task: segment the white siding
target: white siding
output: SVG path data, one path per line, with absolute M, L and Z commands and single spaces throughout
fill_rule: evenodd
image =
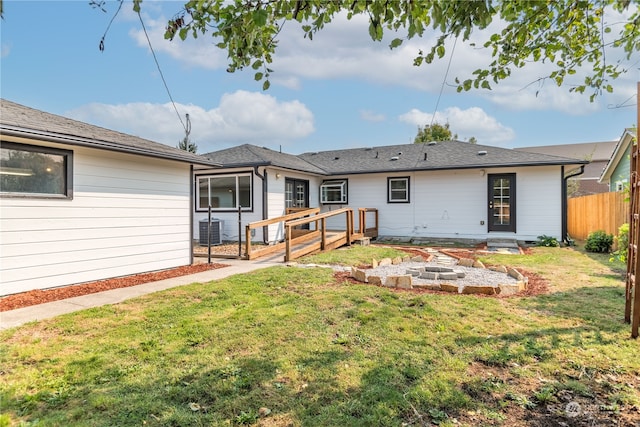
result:
M 191 256 L 190 235 L 190 173 L 188 164 L 98 150 L 75 147 L 73 161 L 74 196 L 72 200 L 0 198 L 0 269 L 1 295 L 36 289 L 43 289 L 186 265 L 190 263 Z
M 353 175 L 348 177 L 348 205 L 324 205 L 323 212 L 342 207 L 359 208 L 377 208 L 379 212 L 379 236 L 386 236 L 467 239 L 485 240 L 490 237 L 508 237 L 520 240 L 536 240 L 538 236 L 544 234 L 561 239 L 561 178 L 559 166 L 512 168 L 483 170 L 431 171 L 408 173 Z M 517 233 L 489 233 L 487 223 L 488 173 L 515 173 L 517 194 L 516 217 Z M 387 177 L 410 176 L 410 203 L 387 203 Z M 344 229 L 343 216 L 329 224 L 331 228 Z M 358 219 L 356 210 L 355 220 L 357 228 Z
M 285 179 L 289 178 L 309 181 L 309 207 L 318 207 L 318 190 L 320 183 L 318 178 L 301 173 L 291 171 L 270 169 L 268 177 L 268 218 L 274 218 L 285 214 Z M 268 236 L 269 242 L 277 242 L 284 239 L 284 223 L 269 225 Z M 280 177 L 276 178 L 277 173 Z
M 262 200 L 263 184 L 262 179 L 255 174 L 251 169 L 244 168 L 240 169 L 219 169 L 211 170 L 210 173 L 199 171 L 196 174 L 200 176 L 210 175 L 214 176 L 219 174 L 228 175 L 252 173 L 252 211 L 247 211 L 243 210 L 240 217 L 241 227 L 241 237 L 243 242 L 245 239 L 245 225 L 251 222 L 262 220 L 262 212 L 263 198 Z M 212 218 L 218 219 L 222 220 L 222 237 L 223 241 L 238 242 L 238 211 L 220 211 L 212 210 Z M 208 212 L 195 212 L 195 203 L 193 208 L 194 222 L 194 239 L 199 240 L 199 221 L 208 219 Z M 256 230 L 256 236 L 251 240 L 262 241 L 262 230 Z M 195 182 L 194 184 L 194 193 L 195 191 Z
M 268 169 L 267 210 L 268 208 L 267 219 L 274 218 L 285 214 L 285 179 L 291 175 L 280 170 Z M 278 242 L 284 239 L 284 223 L 279 223 L 268 226 L 267 239 L 270 242 Z M 280 178 L 276 178 L 276 174 L 280 174 Z
M 242 242 L 245 240 L 245 228 L 248 223 L 277 217 L 285 214 L 285 178 L 309 180 L 309 202 L 311 207 L 318 207 L 318 189 L 321 181 L 316 177 L 297 172 L 268 167 L 266 171 L 267 187 L 267 207 L 266 218 L 263 213 L 263 195 L 264 187 L 262 178 L 252 172 L 253 183 L 252 188 L 253 207 L 252 212 L 242 211 L 241 222 L 242 226 L 241 233 Z M 234 242 L 238 241 L 238 212 L 212 211 L 212 217 L 223 221 L 223 240 Z M 283 224 L 273 224 L 268 227 L 266 239 L 270 243 L 281 241 L 284 237 L 284 231 Z M 208 218 L 208 212 L 194 212 L 194 238 L 199 239 L 199 221 Z M 212 170 L 210 174 L 218 174 L 231 175 L 239 173 L 247 173 L 251 169 L 243 168 L 236 169 Z M 258 228 L 251 241 L 264 242 L 263 228 Z M 260 168 L 259 173 L 265 175 L 265 168 Z M 199 170 L 198 175 L 208 174 Z

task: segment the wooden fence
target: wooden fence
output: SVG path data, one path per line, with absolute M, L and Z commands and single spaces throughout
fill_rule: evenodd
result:
M 568 199 L 567 216 L 567 226 L 570 237 L 577 240 L 585 240 L 592 231 L 603 230 L 610 234 L 617 235 L 619 226 L 629 221 L 630 216 L 630 207 L 627 192 L 609 192 Z

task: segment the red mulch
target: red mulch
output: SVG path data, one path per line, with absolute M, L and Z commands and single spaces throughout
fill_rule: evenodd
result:
M 36 290 L 10 295 L 0 298 L 0 312 L 59 300 L 114 289 L 139 285 L 145 283 L 181 276 L 219 268 L 227 267 L 227 265 L 215 263 L 210 264 L 202 263 L 154 272 L 139 274 L 80 284 L 44 290 Z

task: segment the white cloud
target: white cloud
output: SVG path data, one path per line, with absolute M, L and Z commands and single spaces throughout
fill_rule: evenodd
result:
M 11 45 L 7 43 L 2 43 L 0 50 L 1 49 L 0 57 L 3 58 L 8 57 L 11 51 Z
M 370 122 L 382 122 L 386 120 L 386 118 L 384 114 L 378 113 L 368 110 L 363 110 L 361 111 L 360 112 L 360 117 L 364 120 Z
M 498 31 L 502 25 L 498 20 L 485 30 L 473 32 L 469 41 L 449 42 L 446 56 L 427 65 L 413 67 L 413 60 L 420 50 L 428 51 L 440 34 L 434 30 L 428 31 L 420 38 L 405 41 L 399 48 L 389 50 L 388 43 L 395 35 L 388 31 L 384 42 L 374 42 L 369 38 L 367 17 L 359 15 L 347 20 L 345 14 L 340 14 L 311 40 L 305 38 L 297 23 L 288 21 L 279 37 L 279 46 L 271 66 L 275 71 L 271 77 L 272 83 L 292 89 L 301 89 L 304 79 L 343 79 L 352 78 L 379 84 L 401 86 L 437 94 L 445 79 L 451 85 L 456 77 L 462 79 L 471 78 L 474 70 L 487 67 L 491 61 L 490 50 L 471 46 L 481 46 L 488 35 Z M 616 94 L 602 97 L 595 103 L 590 103 L 588 94 L 582 95 L 568 92 L 571 85 L 582 83 L 584 76 L 589 70 L 587 65 L 560 88 L 551 80 L 542 85 L 534 83 L 552 72 L 551 64 L 531 63 L 521 69 L 513 69 L 511 77 L 493 86 L 493 90 L 474 90 L 470 92 L 509 110 L 554 110 L 575 115 L 588 114 L 624 99 L 624 94 L 635 91 L 634 79 L 621 78 L 615 82 Z M 165 17 L 160 16 L 156 19 L 146 17 L 145 22 L 155 50 L 169 54 L 183 65 L 208 69 L 226 69 L 228 60 L 225 52 L 215 47 L 215 41 L 208 33 L 196 39 L 165 41 L 164 36 Z M 141 47 L 147 48 L 147 43 L 141 30 L 134 30 L 131 35 Z M 613 16 L 609 19 L 624 21 L 624 17 Z M 453 55 L 449 72 L 447 68 L 451 53 Z M 449 94 L 456 90 L 451 87 L 445 87 Z M 636 54 L 630 63 L 638 59 Z M 617 60 L 608 56 L 609 61 Z
M 493 117 L 489 116 L 485 111 L 477 107 L 473 107 L 463 110 L 457 107 L 450 107 L 441 112 L 436 112 L 435 118 L 433 114 L 423 112 L 417 109 L 413 109 L 406 113 L 399 116 L 400 121 L 420 127 L 430 124 L 432 120 L 440 124 L 449 123 L 452 132 L 458 135 L 458 139 L 463 140 L 467 140 L 472 137 L 476 138 L 479 144 L 504 146 L 515 139 L 515 132 L 510 128 L 505 126 Z
M 314 118 L 312 113 L 305 105 L 298 101 L 279 101 L 272 96 L 254 92 L 238 91 L 223 95 L 217 108 L 209 110 L 193 105 L 175 104 L 183 122 L 188 112 L 192 126 L 190 138 L 198 147 L 198 152 L 203 153 L 242 143 L 251 143 L 263 146 L 275 146 L 288 143 L 307 136 L 314 132 Z M 118 105 L 110 105 L 93 103 L 68 112 L 69 117 L 174 146 L 185 136 L 184 130 L 172 105 L 170 104 L 133 103 Z

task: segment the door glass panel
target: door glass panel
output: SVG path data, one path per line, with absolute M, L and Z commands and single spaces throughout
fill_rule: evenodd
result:
M 285 207 L 288 208 L 294 207 L 294 194 L 293 196 L 294 183 L 291 181 L 286 181 L 285 184 Z
M 495 179 L 493 185 L 493 225 L 510 225 L 510 179 L 500 178 L 502 179 Z
M 296 188 L 296 207 L 306 207 L 306 196 L 305 185 L 302 183 L 297 183 Z

